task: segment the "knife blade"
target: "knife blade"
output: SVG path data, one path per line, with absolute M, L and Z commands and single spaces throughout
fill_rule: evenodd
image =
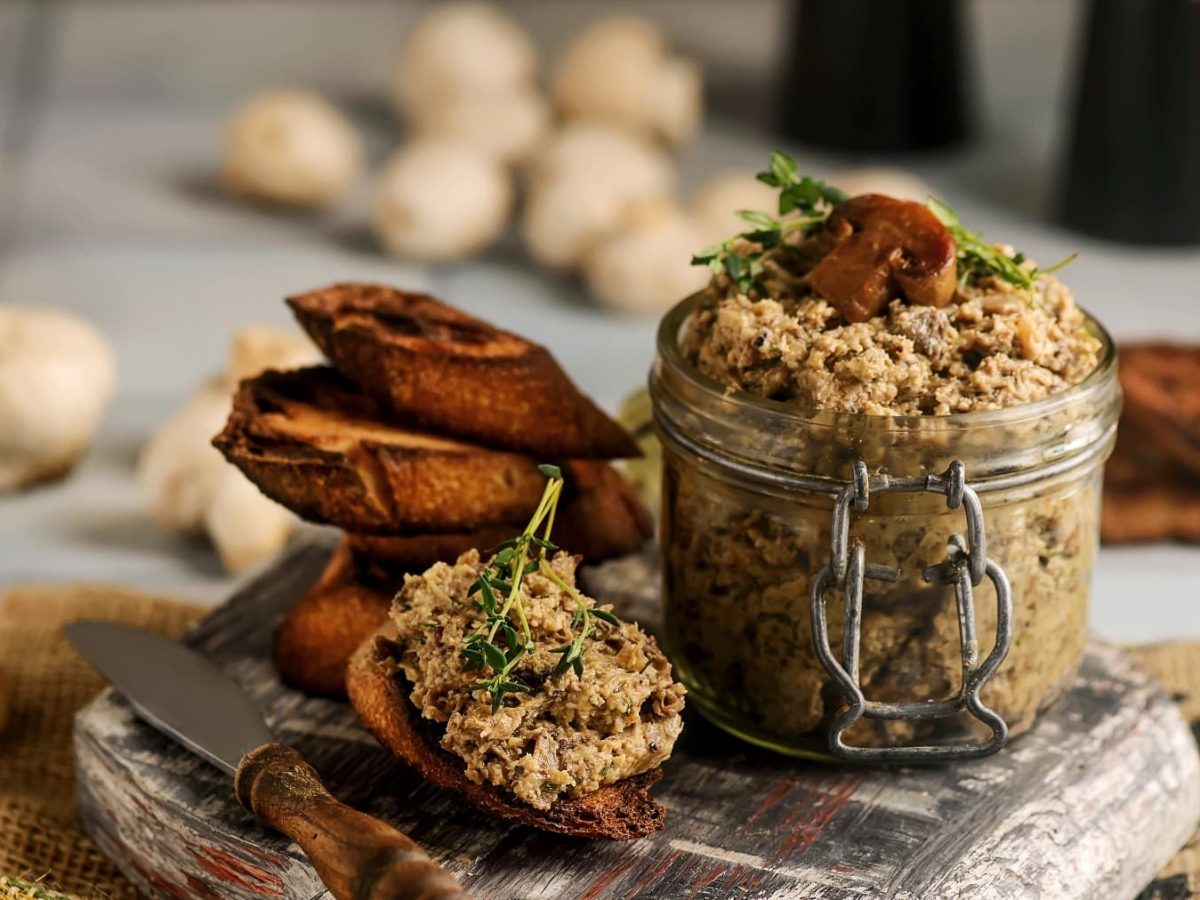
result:
M 112 622 L 74 622 L 63 629 L 68 640 L 128 701 L 138 716 L 151 726 L 234 778 L 234 789 L 239 801 L 264 825 L 292 837 L 311 860 L 318 875 L 338 900 L 470 900 L 454 878 L 426 855 L 410 838 L 383 822 L 338 802 L 329 792 L 314 769 L 294 749 L 275 742 L 259 711 L 238 685 L 198 652 L 155 633 Z

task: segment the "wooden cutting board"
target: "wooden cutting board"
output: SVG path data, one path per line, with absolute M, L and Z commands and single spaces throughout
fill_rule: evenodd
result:
M 261 706 L 278 737 L 300 749 L 341 798 L 405 829 L 481 898 L 725 897 L 902 898 L 1131 898 L 1191 835 L 1200 817 L 1200 759 L 1190 731 L 1173 704 L 1114 648 L 1092 643 L 1077 686 L 1036 729 L 996 757 L 952 766 L 902 770 L 840 768 L 791 760 L 739 744 L 693 714 L 656 794 L 668 811 L 665 831 L 634 843 L 589 842 L 554 836 L 492 820 L 420 781 L 375 744 L 346 705 L 307 697 L 281 686 L 269 661 L 273 628 L 322 567 L 329 548 L 311 545 L 298 548 L 200 624 L 188 640 L 239 681 Z M 152 897 L 327 897 L 310 865 L 293 845 L 259 828 L 236 803 L 228 778 L 136 720 L 124 701 L 110 691 L 80 712 L 75 737 L 81 810 L 87 830 L 137 885 Z M 588 588 L 632 615 L 653 615 L 656 576 L 645 560 L 632 559 L 592 570 Z

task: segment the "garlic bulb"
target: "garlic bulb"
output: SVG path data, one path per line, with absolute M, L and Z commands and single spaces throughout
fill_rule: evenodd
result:
M 513 94 L 532 88 L 538 67 L 536 49 L 527 34 L 497 5 L 479 2 L 441 3 L 417 22 L 404 43 L 393 78 L 393 97 L 399 112 L 415 122 L 428 122 L 438 106 L 456 98 Z
M 696 63 L 668 53 L 662 34 L 652 23 L 638 17 L 621 15 L 605 19 L 591 26 L 570 42 L 559 63 L 554 77 L 554 98 L 562 113 L 570 119 L 597 119 L 678 145 L 691 141 L 699 131 L 702 113 L 702 78 Z
M 251 198 L 282 204 L 301 206 L 327 206 L 345 193 L 359 175 L 362 167 L 362 152 L 359 138 L 350 123 L 330 105 L 316 95 L 299 91 L 276 91 L 256 95 L 239 107 L 228 126 L 224 154 L 224 180 L 231 190 Z
M 702 243 L 701 231 L 692 219 L 670 203 L 636 205 L 627 216 L 620 229 L 602 241 L 588 254 L 584 268 L 588 288 L 604 306 L 630 313 L 650 316 L 659 314 L 707 284 L 709 273 L 705 267 L 692 265 L 691 258 Z
M 438 140 L 422 140 L 400 149 L 387 164 L 379 182 L 375 213 L 375 232 L 384 246 L 398 255 L 429 261 L 451 260 L 469 256 L 496 241 L 505 229 L 513 206 L 512 176 L 495 160 L 463 144 Z
M 116 367 L 112 351 L 103 336 L 85 321 L 64 312 L 0 305 L 0 490 L 7 490 L 60 476 L 69 471 L 88 447 L 115 388 Z

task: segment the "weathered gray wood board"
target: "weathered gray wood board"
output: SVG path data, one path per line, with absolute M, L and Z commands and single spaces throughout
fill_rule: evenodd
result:
M 669 813 L 662 833 L 631 844 L 591 843 L 557 837 L 491 820 L 418 780 L 372 741 L 345 705 L 305 697 L 280 685 L 268 659 L 274 624 L 321 568 L 326 549 L 302 547 L 204 621 L 189 640 L 236 678 L 259 703 L 279 737 L 303 751 L 338 796 L 405 829 L 481 898 L 725 897 L 900 898 L 1132 898 L 1192 832 L 1200 815 L 1200 761 L 1190 730 L 1167 698 L 1113 649 L 1093 643 L 1077 687 L 1036 730 L 996 757 L 950 767 L 900 771 L 833 768 L 791 760 L 742 746 L 693 715 L 657 793 Z M 146 892 L 158 897 L 323 897 L 322 886 L 303 857 L 286 840 L 263 831 L 237 805 L 227 778 L 137 721 L 122 699 L 108 691 L 78 715 L 76 734 L 80 800 L 86 827 L 100 844 Z M 594 574 L 607 599 L 642 606 L 654 593 L 647 567 L 628 560 Z

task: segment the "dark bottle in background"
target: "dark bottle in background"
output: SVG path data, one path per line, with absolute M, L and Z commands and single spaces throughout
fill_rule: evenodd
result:
M 1194 0 L 1091 0 L 1064 176 L 1061 221 L 1085 233 L 1128 242 L 1175 244 L 1200 242 L 1200 4 Z
M 871 153 L 932 149 L 960 142 L 970 133 L 970 83 L 963 38 L 961 0 L 794 0 L 788 44 L 783 53 L 776 125 L 783 134 L 811 146 L 834 150 Z

